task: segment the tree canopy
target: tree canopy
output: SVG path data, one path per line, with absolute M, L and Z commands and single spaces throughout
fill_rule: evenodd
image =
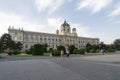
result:
M 114 44 L 115 49 L 120 50 L 120 39 L 117 39 L 113 42 Z

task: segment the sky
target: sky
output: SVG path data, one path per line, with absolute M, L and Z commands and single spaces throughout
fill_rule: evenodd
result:
M 61 25 L 64 21 L 65 19 L 70 25 L 72 29 L 74 27 L 78 29 L 77 30 L 78 36 L 82 37 L 86 37 L 99 38 L 100 40 L 101 41 L 107 44 L 109 44 L 113 43 L 114 40 L 120 38 L 120 0 L 0 0 L 0 36 L 5 33 L 8 33 L 8 30 L 9 26 L 13 27 L 17 29 L 23 29 L 28 31 L 32 31 L 48 33 L 56 33 L 56 30 L 60 28 Z

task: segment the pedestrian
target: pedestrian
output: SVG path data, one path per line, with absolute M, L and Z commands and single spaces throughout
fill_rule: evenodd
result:
M 105 54 L 105 50 L 103 49 L 101 49 L 101 53 L 104 55 Z
M 61 52 L 61 59 L 64 55 L 64 53 L 62 49 Z
M 67 57 L 71 56 L 70 55 L 68 48 L 66 51 Z

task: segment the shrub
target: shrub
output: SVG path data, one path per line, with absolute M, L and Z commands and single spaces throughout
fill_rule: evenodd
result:
M 66 50 L 64 46 L 60 45 L 61 46 L 57 46 L 57 50 L 61 51 L 62 50 L 63 50 L 65 54 L 66 52 Z
M 85 49 L 79 49 L 78 52 L 78 54 L 85 54 Z
M 78 49 L 74 49 L 73 52 L 73 54 L 78 54 Z
M 32 50 L 26 50 L 25 53 L 28 54 L 32 54 Z
M 35 44 L 33 47 L 33 53 L 31 54 L 36 55 L 43 55 L 43 48 L 41 44 Z
M 73 49 L 74 51 L 75 47 L 74 45 L 70 45 L 69 48 L 70 54 L 73 54 Z
M 90 53 L 95 53 L 96 52 L 93 48 L 92 50 L 91 48 Z
M 18 51 L 13 51 L 14 56 L 15 55 L 20 54 L 20 52 Z
M 109 49 L 106 51 L 111 52 L 115 52 L 115 49 Z
M 8 55 L 12 55 L 13 53 L 12 52 L 8 52 Z
M 53 48 L 49 48 L 49 52 L 52 52 Z
M 99 49 L 98 50 L 97 48 L 96 53 L 99 53 Z
M 55 56 L 60 56 L 60 51 L 56 49 L 53 49 L 52 51 L 52 55 Z

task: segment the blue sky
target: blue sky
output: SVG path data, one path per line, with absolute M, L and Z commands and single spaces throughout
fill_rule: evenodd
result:
M 73 29 L 73 27 L 77 28 L 77 32 L 79 36 L 85 37 L 100 38 L 100 41 L 102 41 L 106 43 L 112 43 L 115 39 L 120 38 L 120 1 L 118 0 L 0 0 L 0 36 L 4 33 L 6 33 L 9 26 L 14 26 L 14 28 L 22 28 L 25 30 L 35 31 L 40 32 L 55 33 L 57 28 L 58 30 L 65 19 L 71 26 Z

